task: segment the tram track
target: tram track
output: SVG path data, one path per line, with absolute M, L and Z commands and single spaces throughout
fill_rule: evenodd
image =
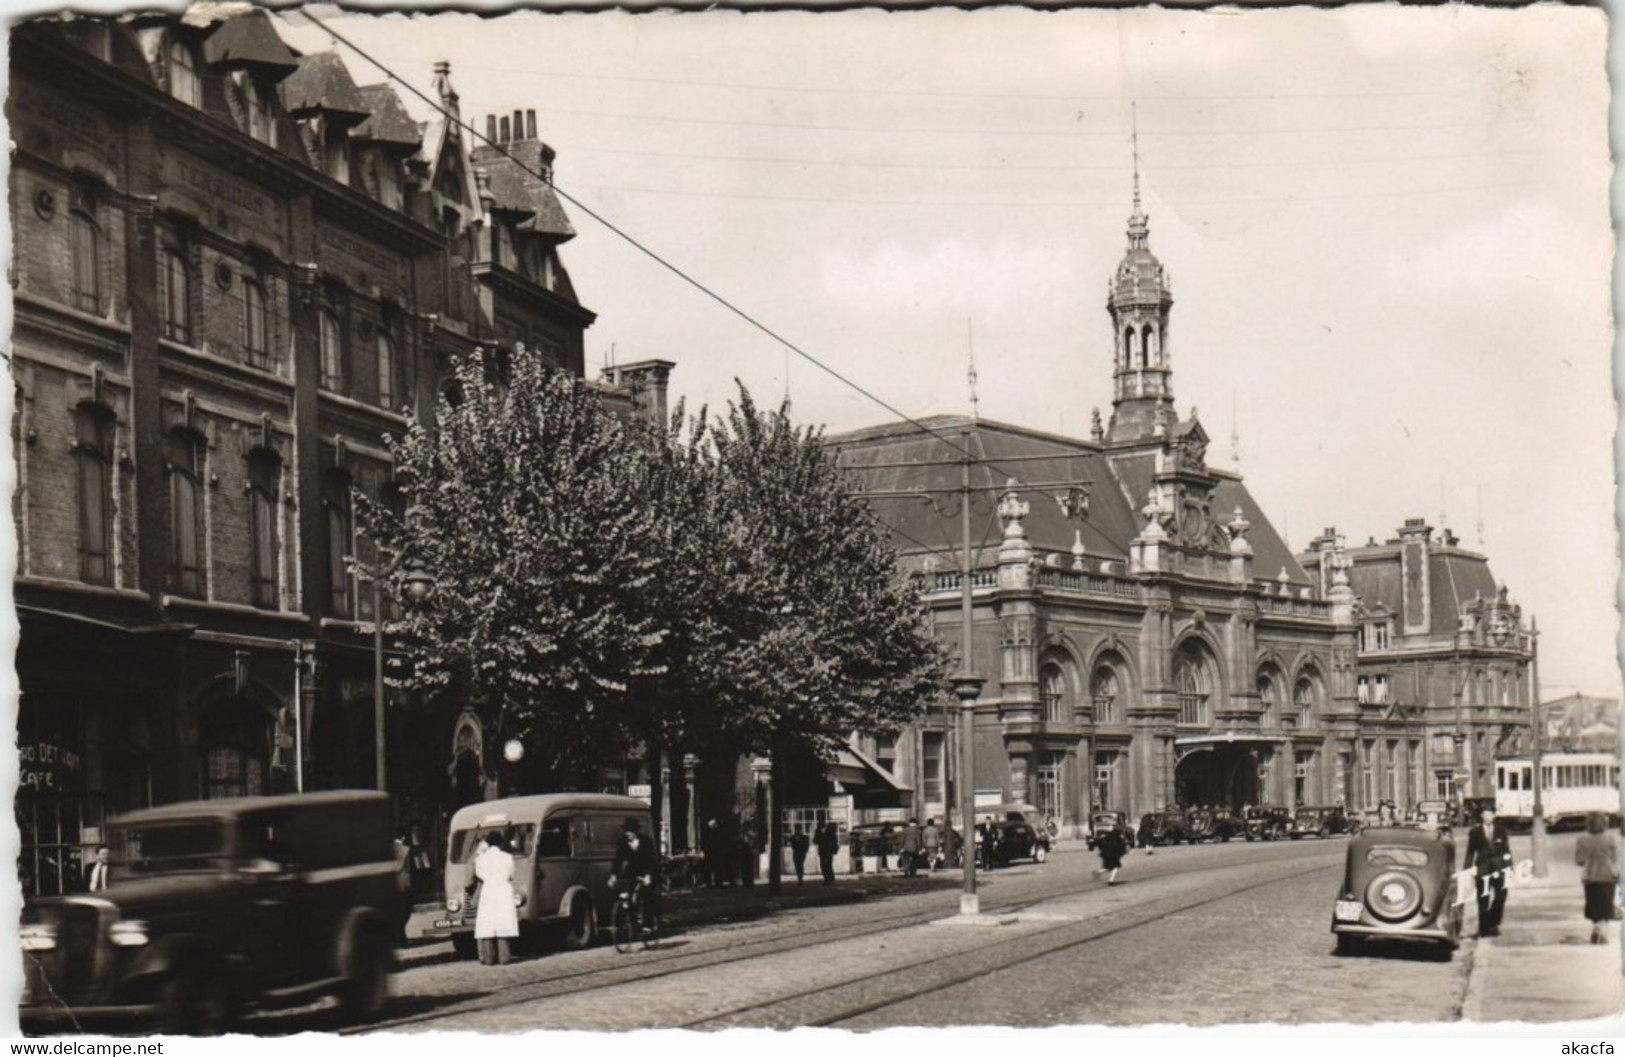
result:
M 662 951 L 658 947 L 627 960 L 502 985 L 478 997 L 462 1000 L 443 1008 L 340 1029 L 341 1034 L 381 1032 L 530 1003 L 566 997 L 592 990 L 636 984 L 722 965 L 730 965 L 915 926 L 944 917 L 947 906 L 935 905 L 757 938 L 701 951 Z M 1063 926 L 1042 935 L 1073 935 L 1077 929 L 1132 914 L 1137 920 L 1055 947 L 1060 950 L 1145 924 L 1162 916 L 1258 888 L 1250 884 L 1186 906 L 1173 896 L 1142 907 L 1110 912 L 1102 917 Z M 1105 886 L 1080 881 L 1075 875 L 1062 882 L 1048 884 L 1015 898 L 983 898 L 983 912 L 993 915 L 1016 915 L 1039 904 Z M 742 1011 L 761 1009 L 850 986 L 855 980 L 744 1007 Z M 1233 866 L 1205 861 L 1155 874 L 1157 880 Z M 736 1011 L 697 1019 L 681 1026 L 698 1028 L 728 1026 L 721 1021 L 740 1014 Z M 1035 939 L 1031 932 L 977 949 L 997 949 Z M 1293 861 L 1297 857 L 1266 855 L 1248 861 L 1250 866 Z M 1332 867 L 1325 865 L 1259 882 L 1265 884 Z M 951 986 L 952 980 L 934 983 L 930 987 Z M 914 995 L 903 994 L 887 1001 L 905 1000 Z M 863 1015 L 861 1010 L 836 1019 Z M 1046 950 L 1022 960 L 1045 956 Z M 824 1023 L 820 1019 L 800 1023 Z

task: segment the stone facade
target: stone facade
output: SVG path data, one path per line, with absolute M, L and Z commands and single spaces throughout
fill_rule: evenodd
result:
M 295 56 L 261 11 L 202 26 L 163 16 L 22 24 L 12 35 L 9 118 L 16 146 L 10 178 L 13 259 L 17 567 L 24 886 L 30 893 L 72 887 L 81 846 L 109 814 L 154 803 L 236 793 L 374 785 L 373 589 L 345 568 L 346 556 L 373 557 L 355 527 L 352 491 L 393 503 L 385 435 L 402 431 L 407 407 L 430 416 L 448 363 L 476 348 L 533 344 L 563 370 L 580 375 L 589 311 L 578 303 L 558 251 L 573 234 L 548 180 L 517 181 L 506 158 L 475 152 L 455 121 L 413 122 L 389 86 L 356 87 L 335 55 Z M 431 849 L 441 813 L 489 788 L 484 742 L 453 702 L 390 697 L 387 782 Z M 662 401 L 669 363 L 621 368 Z M 441 105 L 455 116 L 459 101 L 443 65 L 434 78 Z M 531 125 L 513 146 L 553 160 Z M 603 383 L 607 401 L 629 410 L 637 393 Z

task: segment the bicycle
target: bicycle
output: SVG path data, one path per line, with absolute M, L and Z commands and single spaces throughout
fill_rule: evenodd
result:
M 645 916 L 645 897 L 646 883 L 640 878 L 630 890 L 619 892 L 611 913 L 611 935 L 614 946 L 621 953 L 628 953 L 639 943 L 646 950 L 654 947 L 658 940 L 659 922 L 657 917 Z

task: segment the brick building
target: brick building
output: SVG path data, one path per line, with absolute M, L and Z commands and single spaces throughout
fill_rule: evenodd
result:
M 527 343 L 576 376 L 583 373 L 583 332 L 595 317 L 578 302 L 558 249 L 574 234 L 550 183 L 552 151 L 537 141 L 533 111 L 502 138 L 541 165 L 537 180 L 491 150 L 475 151 L 455 121 L 414 122 L 388 85 L 357 86 L 336 54 L 292 52 L 263 11 L 201 26 L 168 16 L 25 23 L 13 31 L 8 114 L 16 146 L 10 178 L 13 263 L 17 565 L 23 878 L 27 892 L 60 890 L 106 814 L 191 797 L 374 785 L 373 588 L 347 570 L 347 557 L 371 558 L 353 519 L 352 492 L 395 503 L 384 436 L 403 429 L 405 408 L 430 415 L 448 363 L 475 348 Z M 388 784 L 430 843 L 443 810 L 483 795 L 488 781 L 481 730 L 455 703 L 392 695 L 386 734 Z M 622 366 L 605 396 L 618 406 L 663 404 L 668 362 Z M 456 116 L 459 100 L 443 64 L 433 80 L 442 106 Z
M 1517 610 L 1495 586 L 1484 559 L 1410 525 L 1392 545 L 1347 551 L 1333 532 L 1302 557 L 1291 554 L 1237 474 L 1206 465 L 1207 435 L 1194 411 L 1182 421 L 1174 412 L 1169 328 L 1173 299 L 1165 271 L 1151 250 L 1136 178 L 1127 249 L 1107 287 L 1114 351 L 1112 414 L 1085 439 L 967 417 L 928 418 L 936 437 L 908 425 L 886 425 L 830 438 L 890 524 L 905 569 L 920 580 L 933 625 L 946 644 L 961 641 L 958 487 L 968 451 L 975 528 L 971 670 L 987 679 L 975 709 L 973 790 L 978 803 L 1027 800 L 1070 831 L 1096 810 L 1146 811 L 1176 805 L 1333 804 L 1368 810 L 1384 798 L 1407 804 L 1435 793 L 1435 775 L 1466 766 L 1465 796 L 1482 792 L 1496 741 L 1528 718 L 1528 638 Z M 853 741 L 906 787 L 909 803 L 882 816 L 958 814 L 955 702 L 946 702 L 898 737 Z M 1032 490 L 1002 486 L 1011 477 L 1051 484 Z M 1468 688 L 1453 698 L 1447 687 L 1458 669 Z M 1003 541 L 981 537 L 996 514 Z M 1399 620 L 1385 640 L 1373 630 L 1390 617 Z M 1395 701 L 1422 702 L 1426 711 L 1395 707 Z M 1384 679 L 1397 697 L 1377 694 Z

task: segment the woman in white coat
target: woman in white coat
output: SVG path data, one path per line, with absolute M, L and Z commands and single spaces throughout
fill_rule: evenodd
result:
M 474 860 L 474 874 L 481 887 L 476 914 L 474 934 L 478 945 L 479 960 L 483 964 L 507 964 L 510 959 L 510 939 L 518 935 L 518 921 L 513 884 L 514 867 L 512 858 L 505 848 L 505 841 L 500 833 L 491 832 L 484 837 L 484 846 Z

